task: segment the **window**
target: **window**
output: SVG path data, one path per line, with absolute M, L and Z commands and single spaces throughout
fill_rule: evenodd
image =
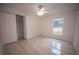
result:
M 54 19 L 53 22 L 53 34 L 56 35 L 63 35 L 63 31 L 64 23 L 64 18 L 57 18 L 59 19 Z

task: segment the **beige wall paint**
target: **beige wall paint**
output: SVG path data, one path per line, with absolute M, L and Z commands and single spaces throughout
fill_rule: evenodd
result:
M 74 26 L 75 24 L 74 23 L 76 15 L 76 12 L 74 10 L 72 11 L 61 13 L 59 13 L 54 15 L 50 15 L 44 16 L 41 20 L 41 35 L 44 36 L 55 38 L 69 41 L 73 41 L 74 36 L 73 38 L 74 30 Z M 56 36 L 52 34 L 52 28 L 53 30 L 52 26 L 52 23 L 53 19 L 59 18 L 63 17 L 64 19 L 64 35 L 62 36 Z
M 33 15 L 28 15 L 30 16 L 26 16 L 26 30 L 27 34 L 26 32 L 27 39 L 33 38 L 34 37 L 39 36 L 39 25 L 40 21 L 39 23 L 40 20 L 38 20 L 37 16 Z
M 78 55 L 79 53 L 79 11 L 78 9 L 77 15 L 77 19 L 74 21 L 76 21 L 75 24 L 75 32 L 74 37 L 74 41 L 73 41 L 75 49 Z
M 10 43 L 16 41 L 17 41 L 17 36 L 16 32 L 17 34 L 16 29 L 16 16 L 13 14 L 2 12 L 0 12 L 0 19 L 1 31 L 1 35 L 3 43 L 3 44 Z

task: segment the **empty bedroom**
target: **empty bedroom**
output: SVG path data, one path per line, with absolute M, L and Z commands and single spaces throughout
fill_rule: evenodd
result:
M 77 3 L 0 3 L 0 55 L 78 55 L 79 53 L 79 4 Z

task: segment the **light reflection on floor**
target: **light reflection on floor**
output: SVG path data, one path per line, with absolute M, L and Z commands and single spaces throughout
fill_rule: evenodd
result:
M 18 55 L 76 55 L 76 53 L 74 49 L 73 43 L 68 41 L 63 40 L 55 39 L 44 37 L 35 37 L 37 38 L 33 38 L 29 40 L 18 41 L 4 46 L 4 54 L 8 54 L 13 55 L 11 54 L 15 55 L 13 54 Z
M 53 41 L 52 42 L 52 53 L 56 54 L 57 55 L 61 55 L 61 41 L 55 40 Z

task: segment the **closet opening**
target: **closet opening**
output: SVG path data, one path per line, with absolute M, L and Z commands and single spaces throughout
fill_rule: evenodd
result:
M 16 15 L 16 21 L 17 33 L 17 39 L 20 40 L 24 40 L 24 27 L 23 20 L 23 16 L 19 15 Z

